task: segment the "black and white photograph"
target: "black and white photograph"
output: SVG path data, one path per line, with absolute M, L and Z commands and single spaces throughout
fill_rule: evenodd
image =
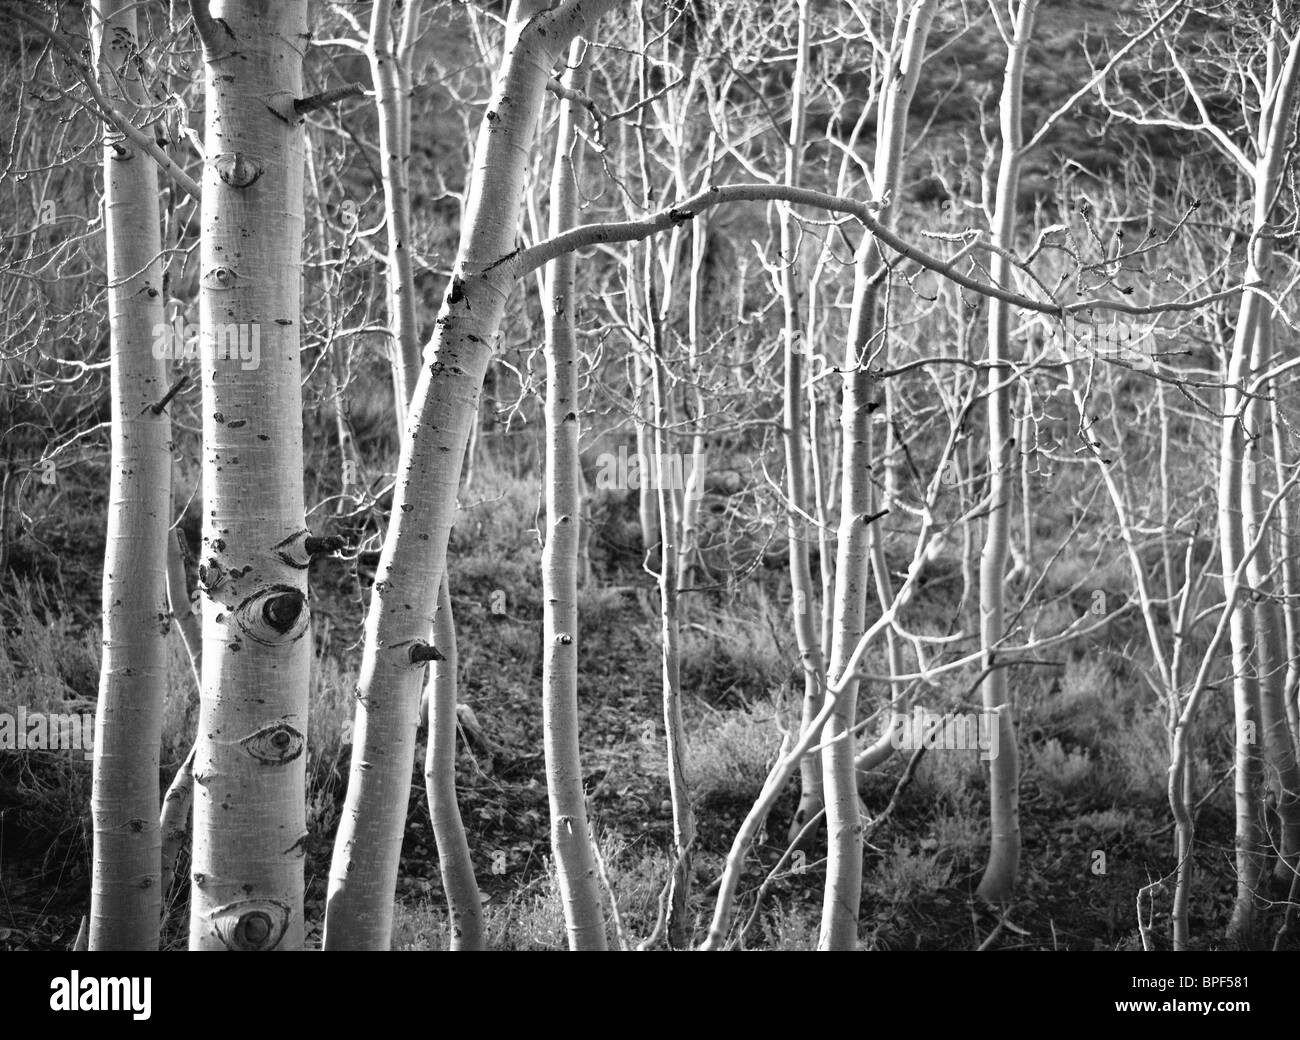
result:
M 24 993 L 33 1007 L 146 1021 L 185 962 L 138 953 L 293 951 L 1139 953 L 1084 990 L 1099 1020 L 1186 1014 L 1227 1024 L 1286 997 L 1245 954 L 1300 951 L 1300 2 L 1288 0 L 0 0 L 0 950 L 54 954 Z M 971 977 L 1009 969 L 975 957 Z

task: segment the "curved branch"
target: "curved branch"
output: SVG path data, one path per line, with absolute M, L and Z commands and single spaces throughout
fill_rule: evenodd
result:
M 743 183 L 709 188 L 669 208 L 639 220 L 593 224 L 575 228 L 501 258 L 487 269 L 508 264 L 514 277 L 523 277 L 563 254 L 595 245 L 638 241 L 681 224 L 711 208 L 725 203 L 778 201 L 852 215 L 881 243 L 906 258 L 972 292 L 1027 310 L 1062 318 L 1072 313 L 1093 309 L 1139 315 L 1192 310 L 1241 291 L 1254 283 L 1247 283 L 1195 299 L 1144 306 L 1116 300 L 1088 299 L 1067 303 L 1039 300 L 979 280 L 959 270 L 953 262 L 926 253 L 880 223 L 872 213 L 877 204 L 787 185 L 760 183 Z

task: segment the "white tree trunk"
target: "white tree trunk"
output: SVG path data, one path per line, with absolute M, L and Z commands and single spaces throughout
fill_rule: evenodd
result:
M 1006 362 L 1010 360 L 1010 307 L 1000 299 L 989 300 L 988 338 L 989 390 L 987 399 L 988 425 L 989 513 L 986 523 L 986 538 L 980 561 L 980 606 L 983 679 L 982 694 L 984 712 L 996 714 L 999 730 L 998 755 L 990 762 L 989 783 L 991 834 L 989 861 L 977 892 L 982 899 L 1001 902 L 1011 897 L 1019 869 L 1018 759 L 1006 671 L 997 660 L 997 651 L 1005 633 L 1004 595 L 1014 477 L 1015 433 L 1010 410 L 1015 383 Z M 1008 250 L 1014 247 L 1022 143 L 1021 104 L 1025 63 L 1039 0 L 1019 0 L 1015 5 L 1000 107 L 1001 153 L 996 185 L 993 242 Z M 1007 285 L 1011 268 L 1001 252 L 991 257 L 990 272 L 994 284 Z
M 877 293 L 879 262 L 872 242 L 864 236 L 855 264 L 853 301 L 845 353 L 841 423 L 843 452 L 839 536 L 836 564 L 832 646 L 828 677 L 841 688 L 823 733 L 822 769 L 828 839 L 827 872 L 819 944 L 822 950 L 855 950 L 862 877 L 862 832 L 854 740 L 858 679 L 848 677 L 852 656 L 866 627 L 865 615 L 873 537 L 870 526 L 877 511 L 870 475 L 874 453 L 872 422 L 874 381 L 869 370 L 873 354 L 880 346 Z M 875 189 L 882 199 L 898 189 L 908 109 L 915 89 L 937 0 L 923 0 L 912 7 L 905 34 L 898 40 L 897 59 L 890 62 L 879 105 Z M 884 555 L 882 546 L 875 551 L 878 589 L 885 611 L 892 596 L 883 569 Z M 881 223 L 889 222 L 892 207 L 882 208 Z M 891 667 L 898 668 L 896 654 L 891 650 Z
M 544 614 L 543 631 L 543 723 L 552 846 L 571 950 L 605 950 L 607 938 L 585 804 L 580 753 L 578 701 L 578 545 L 581 502 L 578 446 L 581 426 L 578 396 L 578 355 L 575 344 L 575 254 L 569 253 L 550 263 L 545 305 L 547 378 L 545 406 L 547 449 L 545 485 L 547 529 L 542 561 Z M 581 154 L 580 139 L 575 137 L 575 104 L 567 98 L 561 102 L 551 186 L 550 235 L 554 235 L 578 223 L 576 170 Z M 566 85 L 577 91 L 586 90 L 587 72 L 581 64 L 584 43 L 577 38 L 571 47 Z
M 811 570 L 808 525 L 804 517 L 814 514 L 806 483 L 803 358 L 809 354 L 809 344 L 800 325 L 798 252 L 801 235 L 792 209 L 782 209 L 780 229 L 780 285 L 784 316 L 783 440 L 786 472 L 787 516 L 787 538 L 792 599 L 792 620 L 803 678 L 801 728 L 806 728 L 819 713 L 824 698 L 825 664 L 820 643 L 821 614 L 814 594 Z M 805 95 L 809 46 L 808 35 L 809 10 L 807 0 L 799 0 L 797 53 L 791 101 L 791 121 L 785 170 L 786 184 L 798 185 L 803 156 Z M 820 760 L 808 755 L 800 763 L 801 796 L 788 830 L 792 841 L 821 810 L 823 802 Z
M 1282 588 L 1275 576 L 1275 566 L 1269 538 L 1263 538 L 1247 564 L 1247 578 L 1253 593 L 1256 669 L 1259 684 L 1261 732 L 1267 783 L 1275 801 L 1280 832 L 1272 839 L 1279 854 L 1274 873 L 1284 892 L 1290 883 L 1300 845 L 1300 770 L 1286 709 L 1286 685 L 1289 657 L 1285 617 L 1277 597 Z M 1274 428 L 1267 403 L 1255 394 L 1246 403 L 1242 422 L 1253 438 L 1242 460 L 1252 478 L 1244 484 L 1242 498 L 1244 542 L 1252 542 L 1260 529 L 1265 508 L 1264 481 L 1271 467 L 1267 442 L 1283 433 Z M 1264 311 L 1259 317 L 1251 365 L 1252 376 L 1273 364 L 1272 315 Z M 1260 239 L 1261 270 L 1267 270 L 1272 243 Z M 1264 393 L 1276 393 L 1276 384 L 1267 383 Z
M 1246 589 L 1238 588 L 1235 572 L 1262 505 L 1262 458 L 1246 458 L 1246 432 L 1256 435 L 1264 413 L 1245 392 L 1254 368 L 1266 367 L 1270 338 L 1263 325 L 1271 321 L 1265 298 L 1248 290 L 1241 295 L 1234 340 L 1228 360 L 1221 427 L 1218 514 L 1225 600 L 1234 606 L 1230 627 L 1236 732 L 1235 777 L 1237 895 L 1228 931 L 1232 937 L 1247 942 L 1254 925 L 1263 854 L 1259 810 L 1263 771 L 1258 743 L 1264 741 L 1270 765 L 1278 780 L 1286 834 L 1283 845 L 1289 855 L 1295 851 L 1297 780 L 1294 745 L 1288 740 L 1283 694 L 1285 677 L 1280 616 L 1270 602 L 1249 610 L 1244 593 L 1269 595 L 1272 591 L 1271 563 L 1265 541 L 1247 566 Z M 1292 126 L 1300 75 L 1300 37 L 1290 43 L 1283 57 L 1276 35 L 1265 44 L 1271 49 L 1268 80 L 1261 91 L 1272 101 L 1260 115 L 1253 180 L 1252 234 L 1244 281 L 1270 282 L 1270 220 Z
M 546 78 L 572 38 L 612 5 L 612 0 L 566 0 L 556 8 L 527 16 L 516 2 L 507 21 L 505 50 L 476 148 L 457 262 L 420 373 L 400 457 L 391 520 L 381 557 L 367 619 L 349 785 L 331 864 L 325 935 L 325 949 L 388 949 L 391 938 L 393 901 L 414 750 L 421 678 L 437 591 L 445 566 L 448 535 L 455 517 L 457 486 L 480 391 L 513 282 L 512 265 L 499 262 L 514 251 L 525 181 L 534 147 Z
M 303 224 L 304 133 L 293 103 L 302 93 L 302 57 L 308 41 L 306 0 L 285 0 L 272 6 L 255 0 L 224 0 L 210 14 L 201 0 L 192 5 L 203 44 L 206 75 L 206 123 L 200 299 L 204 442 L 204 528 L 199 572 L 203 603 L 203 682 L 195 767 L 190 949 L 299 949 L 303 943 L 303 877 L 307 696 L 312 647 L 306 585 L 309 552 L 304 522 L 300 343 L 300 295 Z
M 695 826 L 686 771 L 687 750 L 681 704 L 678 585 L 675 567 L 678 557 L 677 535 L 679 524 L 668 460 L 668 387 L 659 304 L 655 290 L 653 252 L 647 248 L 645 268 L 646 306 L 651 344 L 647 359 L 653 394 L 653 459 L 648 472 L 657 496 L 660 540 L 658 583 L 660 597 L 661 691 L 673 833 L 672 868 L 668 888 L 666 928 L 669 947 L 683 949 L 689 941 L 688 907 L 691 878 L 691 857 Z
M 103 133 L 104 213 L 111 362 L 111 449 L 109 506 L 103 581 L 103 649 L 96 716 L 91 808 L 94 836 L 89 946 L 91 950 L 157 949 L 161 909 L 158 769 L 167 661 L 166 551 L 170 506 L 170 420 L 164 409 L 154 409 L 167 392 L 165 363 L 151 349 L 163 316 L 161 245 L 157 176 L 153 160 L 109 127 Z M 96 0 L 89 11 L 97 72 L 105 95 L 130 114 L 147 100 L 138 62 L 136 9 L 124 0 Z
M 391 362 L 399 429 L 405 426 L 405 413 L 419 375 L 420 357 L 416 320 L 411 245 L 409 179 L 410 147 L 410 107 L 412 43 L 410 28 L 418 17 L 421 0 L 374 0 L 367 52 L 378 111 L 380 168 L 385 198 L 385 219 L 388 247 L 388 319 L 391 338 Z M 395 33 L 393 23 L 394 13 L 402 14 L 403 31 Z

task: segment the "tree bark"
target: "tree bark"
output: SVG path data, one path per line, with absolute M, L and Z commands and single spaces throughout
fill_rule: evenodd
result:
M 998 755 L 989 763 L 991 840 L 989 860 L 976 894 L 990 902 L 1010 899 L 1018 873 L 1021 846 L 1018 809 L 1018 760 L 1006 672 L 997 660 L 997 651 L 1005 633 L 1004 592 L 1010 528 L 1015 440 L 1010 404 L 1014 388 L 1006 363 L 1010 352 L 1010 310 L 1004 300 L 990 299 L 988 325 L 989 392 L 988 397 L 988 512 L 985 543 L 980 560 L 980 605 L 984 711 L 996 715 L 999 729 Z M 993 244 L 1008 249 L 1014 248 L 1022 143 L 1021 108 L 1025 63 L 1039 0 L 1018 0 L 1014 9 L 1000 108 L 1001 150 L 993 218 Z M 1002 253 L 994 253 L 989 266 L 993 283 L 1005 286 L 1011 267 Z
M 877 384 L 869 371 L 873 352 L 880 347 L 884 330 L 878 327 L 879 260 L 873 240 L 864 237 L 855 262 L 853 299 L 843 367 L 843 391 L 841 418 L 843 457 L 831 659 L 828 673 L 839 692 L 823 732 L 822 769 L 828 839 L 827 870 L 819 944 L 821 950 L 856 949 L 862 877 L 862 826 L 857 786 L 854 738 L 859 680 L 849 675 L 854 652 L 866 627 L 865 612 L 873 537 L 871 525 L 878 513 L 871 478 L 874 449 L 872 430 L 873 392 Z M 879 102 L 875 187 L 882 201 L 881 225 L 889 223 L 892 208 L 884 201 L 897 189 L 909 106 L 924 58 L 925 44 L 938 0 L 923 0 L 913 7 Z M 890 609 L 887 578 L 878 572 L 877 584 L 882 612 Z M 883 547 L 876 551 L 876 571 L 881 572 Z M 899 665 L 891 651 L 891 668 Z
M 864 239 L 856 265 L 850 329 L 845 353 L 841 413 L 843 464 L 831 658 L 828 673 L 838 684 L 846 678 L 854 649 L 865 626 L 865 607 L 868 584 L 868 538 L 872 501 L 869 478 L 872 381 L 867 360 L 876 336 L 875 292 L 868 271 L 872 246 Z M 818 949 L 853 951 L 856 947 L 862 876 L 862 825 L 854 771 L 855 749 L 852 734 L 855 716 L 858 679 L 845 681 L 823 728 L 822 770 L 828 840 L 827 876 Z
M 547 530 L 542 559 L 543 601 L 543 722 L 552 847 L 571 950 L 606 950 L 607 938 L 583 790 L 579 735 L 578 690 L 578 545 L 581 502 L 578 446 L 581 426 L 578 397 L 578 357 L 575 344 L 575 254 L 570 253 L 550 263 L 545 303 L 547 384 L 545 406 L 547 457 L 545 482 Z M 556 234 L 578 222 L 576 169 L 581 155 L 581 139 L 575 135 L 575 104 L 568 98 L 561 101 L 551 185 L 550 234 Z M 587 73 L 582 64 L 584 42 L 576 38 L 570 51 L 566 85 L 578 92 L 586 89 Z
M 225 0 L 210 14 L 203 0 L 191 4 L 203 45 L 206 80 L 206 123 L 200 301 L 204 443 L 204 526 L 199 577 L 203 600 L 203 684 L 194 768 L 194 817 L 190 949 L 300 949 L 303 943 L 303 876 L 307 702 L 312 645 L 306 591 L 308 557 L 304 517 L 300 345 L 300 294 L 303 229 L 304 133 L 292 103 L 302 95 L 302 56 L 308 41 L 306 1 Z
M 367 51 L 378 111 L 380 168 L 384 191 L 389 273 L 387 280 L 389 329 L 392 339 L 390 356 L 399 429 L 405 426 L 405 413 L 418 378 L 420 355 L 416 323 L 414 281 L 410 248 L 411 238 L 409 180 L 410 147 L 411 27 L 418 16 L 421 0 L 374 0 Z M 401 16 L 404 30 L 395 34 L 393 23 L 395 13 Z
M 1236 571 L 1262 507 L 1261 464 L 1247 455 L 1246 434 L 1256 435 L 1264 415 L 1255 397 L 1245 394 L 1253 370 L 1268 366 L 1270 303 L 1249 289 L 1241 295 L 1233 344 L 1228 360 L 1221 427 L 1218 517 L 1226 602 L 1237 604 L 1230 626 L 1236 734 L 1235 777 L 1237 891 L 1228 932 L 1237 941 L 1248 942 L 1254 926 L 1263 856 L 1259 790 L 1264 775 L 1257 743 L 1262 737 L 1270 770 L 1276 782 L 1283 825 L 1283 858 L 1292 860 L 1300 832 L 1300 783 L 1284 705 L 1286 649 L 1282 644 L 1282 620 L 1271 597 L 1273 590 L 1271 560 L 1265 539 L 1247 565 L 1246 581 L 1255 604 L 1253 611 L 1238 596 Z M 1260 114 L 1252 179 L 1253 209 L 1245 282 L 1269 282 L 1271 257 L 1270 220 L 1292 126 L 1300 75 L 1300 37 L 1290 43 L 1284 56 L 1276 36 L 1269 37 L 1268 81 L 1260 92 L 1271 99 Z
M 458 258 L 419 377 L 401 451 L 391 521 L 380 560 L 367 620 L 349 784 L 331 865 L 324 944 L 326 949 L 388 949 L 391 938 L 393 900 L 414 749 L 424 644 L 432 622 L 437 589 L 445 568 L 448 534 L 455 517 L 459 477 L 479 395 L 514 278 L 514 266 L 499 262 L 513 252 L 528 166 L 534 149 L 546 78 L 571 39 L 612 5 L 612 0 L 566 0 L 560 6 L 527 16 L 516 2 L 507 21 L 504 57 L 480 132 L 468 193 Z
M 784 317 L 783 441 L 786 467 L 787 529 L 793 625 L 803 678 L 801 728 L 806 728 L 819 713 L 825 696 L 825 665 L 820 642 L 821 615 L 813 588 L 806 517 L 813 514 L 806 481 L 803 360 L 809 348 L 804 329 L 800 329 L 798 259 L 800 233 L 792 208 L 784 207 L 780 218 L 780 285 Z M 809 46 L 808 33 L 809 11 L 807 0 L 799 0 L 797 49 L 791 103 L 791 120 L 785 168 L 786 184 L 798 186 L 804 139 L 805 94 Z M 792 842 L 823 807 L 823 789 L 820 760 L 808 755 L 800 763 L 801 796 L 789 828 L 788 837 Z M 804 836 L 810 843 L 816 832 Z
M 673 851 L 668 893 L 666 927 L 669 947 L 682 950 L 689 941 L 688 907 L 691 877 L 691 853 L 695 835 L 695 826 L 686 771 L 687 752 L 681 702 L 678 586 L 675 568 L 678 557 L 677 534 L 679 527 L 671 475 L 665 468 L 674 468 L 668 454 L 668 388 L 661 319 L 655 287 L 653 253 L 647 249 L 645 266 L 646 308 L 650 331 L 651 347 L 647 357 L 653 394 L 653 458 L 647 470 L 657 495 L 660 542 L 658 584 L 660 597 L 661 687 L 670 800 L 673 822 Z
M 103 579 L 103 649 L 96 716 L 91 809 L 94 836 L 89 943 L 90 950 L 152 950 L 158 947 L 161 907 L 158 769 L 166 679 L 167 588 L 166 555 L 170 502 L 170 420 L 164 409 L 154 408 L 167 391 L 165 364 L 152 347 L 163 321 L 161 238 L 157 173 L 153 160 L 108 126 L 103 133 L 104 213 L 111 364 L 111 448 L 109 504 Z M 135 113 L 147 100 L 140 78 L 135 7 L 121 0 L 96 0 L 89 11 L 97 74 L 105 94 L 124 112 Z

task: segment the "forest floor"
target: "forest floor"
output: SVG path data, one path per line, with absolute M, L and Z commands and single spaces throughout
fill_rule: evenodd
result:
M 1020 737 L 1022 856 L 1017 898 L 1001 916 L 973 899 L 987 855 L 986 769 L 976 751 L 929 751 L 905 780 L 910 752 L 900 752 L 861 784 L 868 827 L 860 934 L 865 949 L 1140 949 L 1137 893 L 1173 870 L 1163 711 L 1130 668 L 1131 648 L 1122 632 L 1109 631 L 1060 651 L 1052 667 L 1019 670 L 1012 678 Z M 561 949 L 566 939 L 550 856 L 540 711 L 541 625 L 535 482 L 497 476 L 477 495 L 452 537 L 451 572 L 460 654 L 460 701 L 471 706 L 492 749 L 459 747 L 458 794 L 484 902 L 488 942 L 495 948 Z M 672 825 L 662 741 L 657 622 L 650 578 L 637 570 L 625 523 L 610 520 L 593 534 L 594 577 L 582 593 L 580 690 L 584 772 L 592 822 L 624 932 L 610 937 L 634 946 L 654 930 Z M 756 569 L 746 586 L 684 598 L 682 670 L 693 802 L 698 822 L 693 889 L 697 942 L 707 929 L 723 859 L 780 746 L 781 726 L 797 718 L 790 650 L 780 633 L 782 569 Z M 0 753 L 0 949 L 23 950 L 68 948 L 89 897 L 89 765 L 80 754 L 29 751 Z M 357 571 L 326 560 L 313 570 L 317 652 L 309 737 L 307 883 L 309 943 L 319 943 L 332 840 L 341 807 L 351 748 L 344 739 L 357 660 Z M 93 619 L 65 609 L 66 575 L 80 573 L 77 585 L 97 585 L 97 550 L 92 541 L 79 560 L 62 559 L 61 587 L 34 568 L 0 597 L 5 639 L 0 646 L 0 689 L 35 691 L 28 704 L 90 704 L 96 687 L 98 634 Z M 797 791 L 784 793 L 749 857 L 739 888 L 736 924 L 753 919 L 746 948 L 805 949 L 815 947 L 824 877 L 824 839 L 774 881 L 755 914 L 754 895 L 783 852 Z M 1211 792 L 1199 812 L 1191 927 L 1196 947 L 1220 946 L 1233 894 L 1229 708 L 1220 698 L 1206 707 L 1195 756 L 1199 790 Z M 395 949 L 446 948 L 445 907 L 423 785 L 424 733 L 421 729 L 398 887 Z M 193 733 L 193 683 L 178 646 L 160 783 L 167 784 Z M 164 944 L 183 948 L 187 907 L 183 874 L 169 895 Z M 1168 944 L 1171 885 L 1156 888 L 1149 942 Z M 927 698 L 936 711 L 963 701 L 972 676 L 964 672 Z M 939 591 L 921 610 L 952 611 Z

